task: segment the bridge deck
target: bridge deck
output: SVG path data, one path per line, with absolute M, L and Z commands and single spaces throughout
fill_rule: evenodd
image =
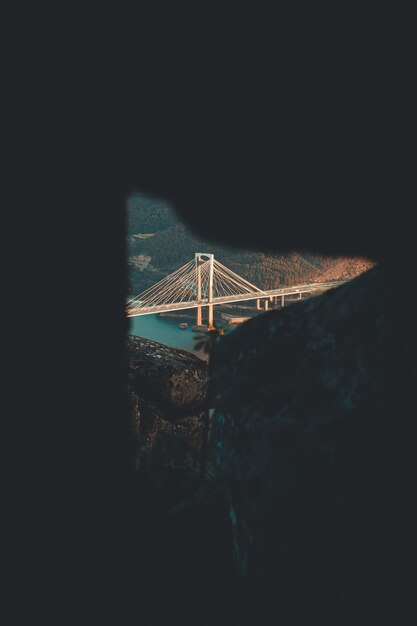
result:
M 270 290 L 231 296 L 219 297 L 214 297 L 210 303 L 207 298 L 197 301 L 191 301 L 144 307 L 138 306 L 131 309 L 126 312 L 128 317 L 134 317 L 146 315 L 205 307 L 211 305 L 215 306 L 217 305 L 233 303 L 278 296 L 285 296 L 324 291 L 337 287 L 344 284 L 349 281 L 332 281 L 322 283 L 306 284 Z

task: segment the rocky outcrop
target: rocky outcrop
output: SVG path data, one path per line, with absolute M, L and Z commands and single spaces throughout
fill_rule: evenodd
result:
M 218 477 L 231 488 L 230 514 L 235 523 L 235 555 L 242 573 L 261 585 L 266 606 L 276 608 L 282 618 L 291 616 L 298 625 L 315 616 L 323 623 L 352 623 L 353 615 L 360 605 L 374 618 L 394 609 L 401 611 L 407 602 L 406 562 L 411 566 L 417 555 L 415 536 L 416 517 L 411 499 L 417 466 L 415 459 L 417 389 L 415 383 L 417 370 L 416 337 L 413 308 L 393 298 L 390 287 L 405 295 L 413 270 L 406 274 L 395 266 L 375 268 L 345 286 L 285 309 L 258 316 L 218 342 L 212 360 L 210 386 L 211 402 L 216 408 L 213 420 L 213 451 Z M 297 593 L 303 588 L 303 607 L 297 610 Z
M 191 353 L 138 337 L 129 336 L 127 345 L 128 351 L 129 377 L 129 384 L 143 399 L 154 403 L 167 412 L 172 420 L 177 416 L 183 416 L 203 409 L 205 405 L 206 392 L 204 386 L 207 375 L 207 364 Z
M 200 451 L 204 428 L 204 418 L 206 407 L 206 392 L 205 385 L 208 368 L 207 363 L 190 353 L 138 337 L 129 336 L 127 341 L 128 355 L 129 388 L 133 426 L 136 433 L 139 453 L 138 463 L 148 462 L 150 453 L 155 465 L 155 454 L 160 461 L 167 462 L 184 460 L 184 456 L 194 456 Z
M 128 261 L 128 265 L 133 267 L 140 271 L 142 271 L 148 267 L 150 263 L 151 259 L 151 256 L 141 255 L 140 254 L 138 255 L 129 256 L 127 260 Z

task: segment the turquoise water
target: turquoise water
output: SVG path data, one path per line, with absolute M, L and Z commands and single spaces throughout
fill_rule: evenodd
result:
M 129 334 L 153 340 L 174 347 L 184 349 L 193 353 L 201 358 L 206 359 L 206 355 L 201 351 L 194 350 L 194 344 L 197 333 L 191 329 L 191 325 L 195 324 L 195 320 L 186 320 L 188 323 L 188 329 L 180 329 L 179 324 L 182 320 L 178 318 L 172 319 L 155 315 L 147 315 L 130 318 Z M 199 338 L 202 335 L 198 334 Z

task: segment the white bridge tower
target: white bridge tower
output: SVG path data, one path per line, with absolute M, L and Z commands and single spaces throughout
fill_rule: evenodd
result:
M 197 294 L 197 302 L 202 302 L 201 283 L 201 266 L 203 262 L 203 258 L 209 260 L 209 264 L 208 297 L 208 322 L 207 326 L 209 330 L 214 329 L 214 323 L 213 304 L 209 304 L 213 302 L 213 287 L 214 265 L 214 254 L 197 252 L 199 253 L 195 253 L 196 274 Z M 202 306 L 197 307 L 197 321 L 196 319 L 197 326 L 202 326 Z

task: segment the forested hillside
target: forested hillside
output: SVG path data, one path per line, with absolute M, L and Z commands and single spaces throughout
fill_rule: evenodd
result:
M 277 254 L 253 251 L 245 251 L 223 247 L 198 238 L 184 225 L 180 223 L 174 212 L 168 204 L 145 196 L 138 195 L 130 199 L 128 220 L 129 230 L 129 260 L 131 293 L 139 293 L 193 258 L 196 252 L 211 252 L 221 262 L 240 275 L 261 288 L 268 289 L 310 281 L 331 280 L 341 278 L 349 278 L 369 268 L 372 264 L 364 259 L 336 259 L 319 255 L 296 252 L 284 254 Z
M 128 203 L 128 235 L 159 232 L 174 225 L 179 221 L 175 213 L 168 203 L 162 200 L 152 198 L 142 194 L 135 194 L 130 196 Z

